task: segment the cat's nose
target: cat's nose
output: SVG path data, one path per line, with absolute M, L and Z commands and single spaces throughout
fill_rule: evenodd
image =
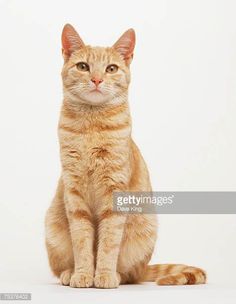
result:
M 101 82 L 102 84 L 103 80 L 99 78 L 95 77 L 94 76 L 91 80 L 97 87 Z

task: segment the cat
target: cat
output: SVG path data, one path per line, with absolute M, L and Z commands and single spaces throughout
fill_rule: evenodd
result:
M 126 31 L 112 47 L 93 47 L 86 45 L 72 26 L 68 24 L 64 28 L 62 34 L 62 52 L 64 59 L 62 74 L 64 98 L 58 127 L 62 170 L 55 196 L 46 215 L 46 244 L 50 266 L 53 272 L 60 280 L 60 284 L 75 287 L 117 288 L 121 284 L 136 283 L 144 281 L 153 281 L 160 285 L 200 284 L 206 282 L 206 274 L 202 269 L 185 265 L 167 264 L 148 265 L 153 252 L 157 236 L 157 220 L 155 214 L 125 214 L 113 211 L 113 191 L 152 191 L 151 187 L 148 170 L 138 148 L 131 137 L 131 121 L 128 103 L 128 89 L 130 81 L 130 64 L 132 60 L 135 43 L 135 33 L 133 29 Z

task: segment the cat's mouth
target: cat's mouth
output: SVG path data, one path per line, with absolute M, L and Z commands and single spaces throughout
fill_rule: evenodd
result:
M 82 94 L 79 94 L 79 97 L 84 103 L 92 105 L 99 105 L 104 104 L 110 101 L 110 96 L 104 92 L 103 91 L 102 89 L 98 88 L 93 88 L 91 89 L 90 89 L 86 92 Z
M 89 92 L 91 93 L 95 93 L 93 92 L 98 93 L 102 94 L 102 91 L 98 88 L 94 88 L 96 89 L 93 89 Z

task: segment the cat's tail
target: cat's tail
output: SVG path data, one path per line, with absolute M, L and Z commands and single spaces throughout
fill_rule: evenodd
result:
M 202 269 L 195 267 L 185 265 L 181 264 L 157 264 L 155 265 L 148 265 L 147 270 L 142 281 L 151 282 L 155 282 L 159 285 L 173 285 L 202 284 L 206 284 L 206 273 Z

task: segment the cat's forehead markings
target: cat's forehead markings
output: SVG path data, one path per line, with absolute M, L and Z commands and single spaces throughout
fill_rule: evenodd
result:
M 117 55 L 115 54 L 113 49 L 108 47 L 96 47 L 86 46 L 86 48 L 80 50 L 77 54 L 77 55 L 79 58 L 80 59 L 86 61 L 90 63 L 94 63 L 99 62 L 107 64 L 108 63 L 112 61 L 119 61 L 119 59 Z
M 113 49 L 108 47 L 96 47 L 86 46 L 86 47 L 82 49 L 79 51 L 75 52 L 72 58 L 74 62 L 80 61 L 84 61 L 87 62 L 92 65 L 94 64 L 96 65 L 97 63 L 104 64 L 116 63 L 119 64 L 120 60 L 119 56 L 115 53 Z
M 104 62 L 104 63 L 111 60 L 111 53 L 108 48 L 100 47 L 92 47 L 88 50 L 87 54 L 88 58 L 88 61 L 97 62 L 95 61 Z

